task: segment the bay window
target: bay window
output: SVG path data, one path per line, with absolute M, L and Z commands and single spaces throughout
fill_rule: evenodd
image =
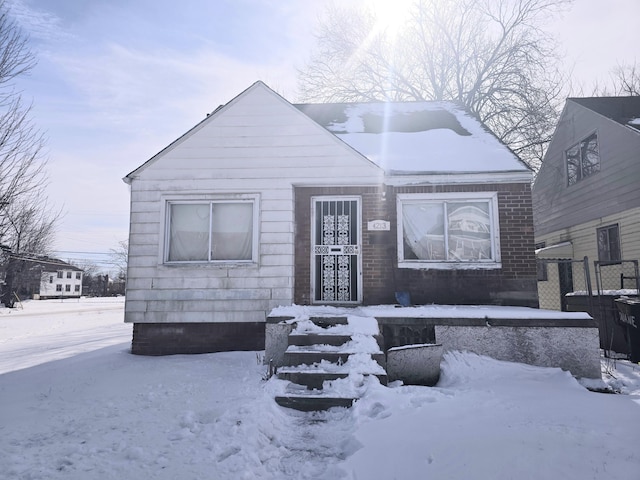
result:
M 398 222 L 398 260 L 400 268 L 500 268 L 500 263 L 497 194 L 493 192 L 479 192 L 475 193 L 412 194 L 399 194 L 397 202 Z

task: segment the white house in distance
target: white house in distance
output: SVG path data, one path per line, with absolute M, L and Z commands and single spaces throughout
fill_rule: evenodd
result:
M 82 294 L 83 271 L 79 268 L 69 264 L 62 263 L 56 266 L 52 265 L 52 267 L 60 267 L 55 270 L 49 269 L 42 271 L 39 295 L 41 299 L 50 298 L 79 298 Z
M 9 295 L 4 301 L 16 300 L 16 294 L 20 299 L 79 298 L 82 294 L 83 270 L 80 268 L 58 259 L 44 256 L 36 256 L 24 254 L 12 254 L 9 257 L 4 287 Z

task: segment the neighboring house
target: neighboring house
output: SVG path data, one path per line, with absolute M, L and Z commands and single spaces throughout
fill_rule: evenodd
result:
M 82 295 L 82 286 L 83 270 L 61 260 L 44 256 L 37 256 L 25 254 L 17 254 L 11 253 L 8 260 L 5 280 L 6 284 L 3 293 L 3 303 L 10 304 L 19 299 L 78 298 Z
M 637 262 L 640 257 L 640 97 L 622 97 L 568 98 L 533 188 L 536 245 L 539 262 L 539 299 L 541 308 L 587 311 L 598 320 L 601 349 L 626 354 L 632 349 L 630 331 L 635 326 L 624 323 L 615 300 L 622 295 L 637 295 L 638 277 Z M 585 275 L 585 267 L 577 262 L 586 258 L 589 275 Z M 594 295 L 586 295 L 589 285 L 588 280 Z
M 581 260 L 587 256 L 591 264 L 593 277 L 593 262 L 618 263 L 622 260 L 636 260 L 640 258 L 640 97 L 624 97 L 568 98 L 533 187 L 535 236 L 540 258 L 561 258 Z M 603 286 L 607 288 L 622 288 L 618 277 L 613 284 Z M 543 272 L 541 280 L 545 282 L 557 282 L 556 278 L 545 277 Z M 554 302 L 541 296 L 541 307 Z
M 123 179 L 131 188 L 131 216 L 125 321 L 134 324 L 133 353 L 157 354 L 264 348 L 265 319 L 273 308 L 283 305 L 352 305 L 395 304 L 398 298 L 417 304 L 480 304 L 537 306 L 530 169 L 461 106 L 450 102 L 379 103 L 293 105 L 258 81 Z

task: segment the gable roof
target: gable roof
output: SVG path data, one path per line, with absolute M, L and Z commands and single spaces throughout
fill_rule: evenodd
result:
M 9 257 L 14 260 L 28 262 L 33 265 L 29 268 L 41 267 L 43 271 L 51 272 L 61 270 L 67 270 L 83 272 L 83 269 L 58 259 L 45 256 L 41 256 L 29 254 L 17 253 L 10 253 Z
M 574 102 L 582 106 L 608 118 L 622 125 L 629 127 L 636 131 L 640 132 L 640 96 L 623 96 L 619 97 L 597 97 L 571 98 L 567 99 Z
M 335 136 L 318 126 L 317 123 L 301 112 L 292 104 L 279 94 L 273 90 L 263 82 L 259 80 L 251 85 L 225 104 L 219 106 L 202 120 L 182 135 L 123 178 L 124 183 L 130 184 L 137 174 L 138 174 L 165 154 L 181 144 L 201 129 L 217 118 L 223 115 L 235 104 L 239 103 L 245 97 L 255 90 L 260 89 L 267 92 L 283 106 L 289 109 L 310 125 L 327 135 L 327 137 L 340 145 L 351 153 L 355 153 L 359 160 L 376 169 L 379 167 L 359 152 L 353 152 L 353 148 L 336 139 Z
M 183 142 L 218 116 L 224 115 L 229 108 L 256 88 L 264 88 L 288 106 L 321 127 L 366 162 L 385 171 L 388 175 L 405 175 L 486 173 L 531 174 L 532 170 L 476 118 L 461 105 L 454 102 L 436 101 L 305 104 L 293 105 L 262 82 L 257 81 L 226 104 L 218 107 L 204 119 L 158 153 L 124 177 L 125 183 L 130 183 L 136 175 L 153 163 L 164 154 Z
M 480 122 L 462 106 L 454 102 L 436 101 L 394 102 L 303 104 L 294 106 L 365 156 L 391 174 L 469 173 L 508 172 L 529 172 L 530 168 Z

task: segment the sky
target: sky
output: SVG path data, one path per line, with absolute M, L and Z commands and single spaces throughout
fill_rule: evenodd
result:
M 5 0 L 18 24 L 30 36 L 29 45 L 39 62 L 30 74 L 17 82 L 24 99 L 32 102 L 33 121 L 46 135 L 49 178 L 49 202 L 64 211 L 54 247 L 59 258 L 78 261 L 107 262 L 109 252 L 128 237 L 129 215 L 129 189 L 121 179 L 192 127 L 218 106 L 224 104 L 259 79 L 291 101 L 297 101 L 296 84 L 297 69 L 303 67 L 315 45 L 314 35 L 319 19 L 332 0 L 186 0 L 182 2 L 162 0 Z M 608 82 L 612 68 L 621 63 L 634 63 L 637 58 L 635 45 L 640 8 L 638 0 L 609 0 L 603 9 L 601 0 L 577 0 L 564 14 L 548 22 L 547 31 L 557 39 L 564 58 L 563 64 L 572 74 L 572 83 L 588 92 L 591 84 Z M 375 0 L 381 4 L 391 4 L 395 0 Z M 346 0 L 346 4 L 370 0 Z

